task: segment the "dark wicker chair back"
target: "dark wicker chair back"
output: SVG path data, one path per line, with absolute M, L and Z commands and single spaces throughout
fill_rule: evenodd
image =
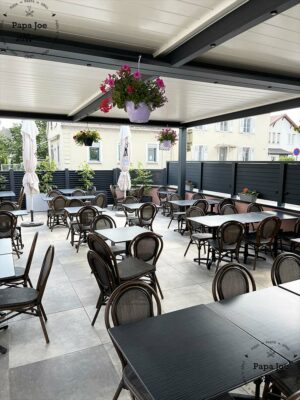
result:
M 250 203 L 247 208 L 247 212 L 262 212 L 263 210 L 263 209 L 262 205 L 255 203 Z
M 116 228 L 116 224 L 112 217 L 109 217 L 111 216 L 101 214 L 95 217 L 92 223 L 92 231 L 106 229 Z
M 287 400 L 300 400 L 300 390 L 298 390 L 298 391 L 294 393 L 287 398 Z
M 114 273 L 118 280 L 119 280 L 119 278 L 116 259 L 115 256 L 111 250 L 111 249 L 104 239 L 100 236 L 99 235 L 94 233 L 90 233 L 88 236 L 87 240 L 88 244 L 90 250 L 92 250 L 98 254 L 104 261 L 108 263 L 109 267 L 114 271 Z
M 204 214 L 208 214 L 207 213 L 209 205 L 208 202 L 204 199 L 199 199 L 194 202 L 193 206 L 199 208 L 203 210 Z
M 47 282 L 53 263 L 54 255 L 54 246 L 50 245 L 52 246 L 49 246 L 46 252 L 42 265 L 36 288 L 38 292 L 38 303 L 42 303 L 41 302 Z
M 226 198 L 222 200 L 218 203 L 218 212 L 219 214 L 223 206 L 228 205 L 226 204 L 230 204 L 234 205 L 235 204 L 234 200 L 233 200 L 229 198 Z
M 278 217 L 272 216 L 274 217 L 268 217 L 261 221 L 257 229 L 256 236 L 256 241 L 257 245 L 271 243 L 273 243 L 278 232 L 280 228 L 281 222 L 281 221 Z
M 181 200 L 181 196 L 176 193 L 174 193 L 169 196 L 169 201 L 172 201 Z M 169 202 L 171 213 L 180 211 L 180 207 L 177 205 L 170 203 Z
M 295 234 L 299 234 L 300 236 L 300 219 L 299 217 L 296 221 L 294 228 L 294 232 Z
M 24 187 L 22 186 L 21 190 L 20 190 L 17 202 L 17 205 L 18 209 L 21 209 L 25 194 L 24 191 Z
M 67 200 L 64 196 L 60 195 L 59 195 L 55 197 L 54 197 L 52 201 L 52 207 L 54 211 L 63 211 L 63 210 L 67 205 Z
M 198 228 L 199 230 L 199 224 L 189 220 L 188 218 L 191 217 L 198 217 L 205 216 L 205 213 L 202 208 L 196 207 L 197 206 L 192 206 L 186 211 L 186 215 L 187 219 L 186 220 L 187 226 L 191 236 Z
M 123 204 L 131 204 L 138 203 L 138 199 L 134 196 L 128 196 L 124 199 Z
M 107 303 L 105 311 L 105 320 L 106 328 L 109 329 L 113 326 L 117 326 L 140 321 L 146 318 L 161 314 L 161 303 L 156 293 L 152 287 L 140 281 L 135 281 L 121 284 L 111 295 Z M 115 347 L 122 363 L 123 369 L 127 363 L 116 346 Z
M 115 185 L 110 185 L 110 190 L 113 198 L 115 199 L 117 197 L 116 194 L 116 189 Z
M 27 282 L 29 277 L 29 274 L 31 266 L 34 253 L 39 232 L 36 232 L 33 239 L 30 250 L 27 260 L 26 265 L 24 271 L 24 282 Z
M 80 189 L 77 189 L 72 192 L 72 196 L 85 196 L 85 191 L 84 191 Z
M 158 189 L 157 194 L 160 201 L 160 203 L 163 199 L 163 201 L 166 200 L 168 195 L 167 194 L 168 190 L 167 187 L 163 186 L 160 186 Z
M 138 217 L 141 221 L 145 221 L 149 222 L 153 221 L 157 212 L 157 209 L 155 204 L 153 203 L 144 203 L 138 210 Z
M 253 277 L 251 273 L 243 265 L 236 263 L 228 263 L 220 268 L 216 273 L 213 280 L 212 287 L 212 291 L 215 302 L 216 301 L 227 299 L 256 290 L 256 285 Z
M 5 238 L 12 238 L 15 231 L 17 222 L 17 218 L 11 213 L 8 211 L 0 211 L 0 239 Z
M 152 232 L 145 232 L 135 237 L 131 242 L 129 246 L 129 251 L 131 256 L 135 257 L 153 265 L 157 265 L 156 264 L 161 253 L 163 248 L 163 241 L 161 237 L 156 234 Z
M 10 201 L 2 201 L 0 204 L 0 210 L 11 211 L 13 211 L 17 209 L 19 207 L 16 204 Z
M 117 286 L 117 280 L 115 276 L 114 277 L 114 272 L 101 256 L 94 251 L 89 249 L 87 256 L 89 265 L 94 275 L 100 290 L 105 298 L 111 295 L 111 294 Z
M 217 238 L 219 243 L 219 247 L 222 251 L 229 247 L 232 249 L 236 249 L 240 247 L 244 232 L 244 226 L 240 222 L 234 221 L 229 221 L 224 223 L 218 228 L 217 233 Z
M 82 200 L 76 199 L 73 199 L 69 200 L 67 204 L 68 204 L 68 207 L 80 207 L 84 206 L 84 202 Z
M 234 206 L 236 205 L 231 204 L 227 204 L 223 206 L 220 210 L 220 215 L 224 215 L 237 214 L 238 212 L 236 207 Z
M 102 193 L 101 193 L 97 195 L 96 196 L 94 200 L 93 199 L 93 203 L 96 207 L 97 206 L 101 208 L 104 208 L 105 207 L 107 202 L 106 195 Z
M 54 197 L 52 198 L 59 196 L 61 196 L 62 195 L 60 191 L 58 190 L 52 190 L 48 192 L 47 197 Z
M 271 277 L 273 285 L 277 285 L 296 280 L 300 279 L 300 256 L 293 253 L 286 252 L 278 255 L 274 261 L 271 272 Z
M 194 193 L 191 198 L 192 200 L 205 199 L 205 195 L 201 193 Z
M 95 218 L 98 214 L 98 211 L 92 206 L 84 206 L 77 212 L 76 217 L 76 221 L 80 228 L 86 229 L 90 228 Z

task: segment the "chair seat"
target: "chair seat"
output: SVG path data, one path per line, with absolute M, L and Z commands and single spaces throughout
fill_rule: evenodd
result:
M 125 385 L 132 393 L 136 399 L 141 400 L 151 400 L 152 398 L 149 394 L 145 389 L 144 385 L 142 384 L 137 376 L 129 365 L 128 365 L 124 368 L 123 373 L 123 380 L 125 384 Z
M 19 267 L 15 267 L 15 275 L 11 277 L 7 277 L 3 278 L 0 279 L 0 282 L 6 282 L 15 281 L 23 277 L 25 272 L 24 268 Z
M 298 363 L 290 365 L 289 367 L 280 371 L 274 373 L 270 375 L 271 379 L 276 385 L 284 394 L 284 395 L 288 397 L 289 396 L 296 392 L 300 387 L 300 362 L 298 362 Z
M 120 279 L 123 281 L 132 279 L 137 278 L 151 272 L 155 271 L 155 266 L 154 266 L 134 257 L 128 257 L 124 259 L 124 260 L 117 264 L 118 271 Z
M 245 242 L 249 244 L 255 245 L 256 243 L 256 232 L 249 232 L 251 233 L 247 233 L 244 237 Z M 266 244 L 270 242 L 270 240 L 269 239 L 265 239 L 261 238 L 260 240 L 260 244 Z
M 124 245 L 114 245 L 110 247 L 112 252 L 116 255 L 120 254 L 124 254 L 126 253 L 126 249 Z
M 203 240 L 202 241 L 211 239 L 213 238 L 212 234 L 208 233 L 196 233 L 191 236 L 192 240 L 199 241 Z
M 220 248 L 218 240 L 214 239 L 209 239 L 211 240 L 208 240 L 210 246 L 215 250 L 220 251 Z M 223 248 L 222 251 L 226 251 L 235 250 L 236 248 L 236 244 L 231 245 L 227 244 L 223 244 Z
M 38 297 L 38 293 L 36 289 L 30 288 L 7 288 L 0 291 L 0 310 L 8 310 L 19 305 L 22 306 L 30 305 L 36 301 Z

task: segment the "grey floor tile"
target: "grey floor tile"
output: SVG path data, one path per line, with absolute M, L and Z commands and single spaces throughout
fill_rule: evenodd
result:
M 8 353 L 4 354 L 0 354 L 0 399 L 3 400 L 10 400 L 9 393 L 9 386 L 10 388 L 9 381 L 9 334 L 8 330 L 0 330 L 0 345 L 6 348 Z

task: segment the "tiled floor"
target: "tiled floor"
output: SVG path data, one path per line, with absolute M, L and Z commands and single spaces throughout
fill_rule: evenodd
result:
M 38 319 L 26 316 L 19 317 L 10 323 L 7 331 L 0 331 L 0 343 L 9 349 L 6 355 L 0 355 L 0 400 L 108 400 L 112 398 L 118 383 L 120 374 L 120 363 L 105 328 L 102 309 L 94 328 L 91 324 L 99 291 L 86 259 L 87 245 L 81 246 L 78 254 L 66 239 L 67 232 L 65 228 L 59 227 L 50 232 L 46 225 L 36 228 L 23 228 L 23 235 L 25 246 L 23 255 L 15 264 L 24 266 L 35 230 L 39 230 L 39 237 L 30 275 L 35 285 L 38 276 L 43 256 L 49 244 L 55 245 L 55 259 L 43 301 L 48 318 L 47 327 L 51 344 L 46 344 Z M 208 271 L 204 265 L 199 266 L 192 261 L 196 254 L 196 249 L 192 246 L 187 256 L 183 257 L 188 241 L 188 236 L 183 237 L 176 232 L 167 229 L 168 219 L 158 214 L 153 230 L 163 235 L 164 248 L 157 267 L 157 274 L 165 297 L 162 303 L 163 311 L 167 312 L 199 304 L 212 302 L 211 284 L 215 269 Z M 254 275 L 258 288 L 271 286 L 270 273 L 270 262 L 259 261 Z M 123 226 L 124 218 L 116 217 L 115 212 L 107 211 L 115 219 L 118 226 Z M 46 221 L 44 214 L 38 214 L 35 219 Z M 119 399 L 129 399 L 128 395 L 123 391 Z M 172 228 L 177 227 L 174 221 Z M 252 389 L 247 387 L 241 391 Z

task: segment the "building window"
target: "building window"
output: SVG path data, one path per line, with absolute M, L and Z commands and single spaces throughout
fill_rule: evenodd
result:
M 228 148 L 226 147 L 220 147 L 219 150 L 219 161 L 225 161 L 227 160 L 227 156 Z
M 100 162 L 102 161 L 101 146 L 101 142 L 97 142 L 99 143 L 93 143 L 93 145 L 88 148 L 88 161 L 91 162 Z
M 242 154 L 242 161 L 250 161 L 250 148 L 248 147 L 243 147 Z
M 240 129 L 242 133 L 253 133 L 254 131 L 254 122 L 253 118 L 242 118 L 240 122 Z
M 157 163 L 158 161 L 158 144 L 148 144 L 147 147 L 147 162 L 150 163 Z
M 203 161 L 204 159 L 204 146 L 200 145 L 195 145 L 193 151 L 193 160 L 196 161 Z
M 217 131 L 230 132 L 231 130 L 231 125 L 230 121 L 224 121 L 217 123 L 216 129 Z
M 207 125 L 199 125 L 194 128 L 197 130 L 202 131 L 206 131 L 207 129 Z
M 280 133 L 277 133 L 277 144 L 281 143 L 280 142 Z

